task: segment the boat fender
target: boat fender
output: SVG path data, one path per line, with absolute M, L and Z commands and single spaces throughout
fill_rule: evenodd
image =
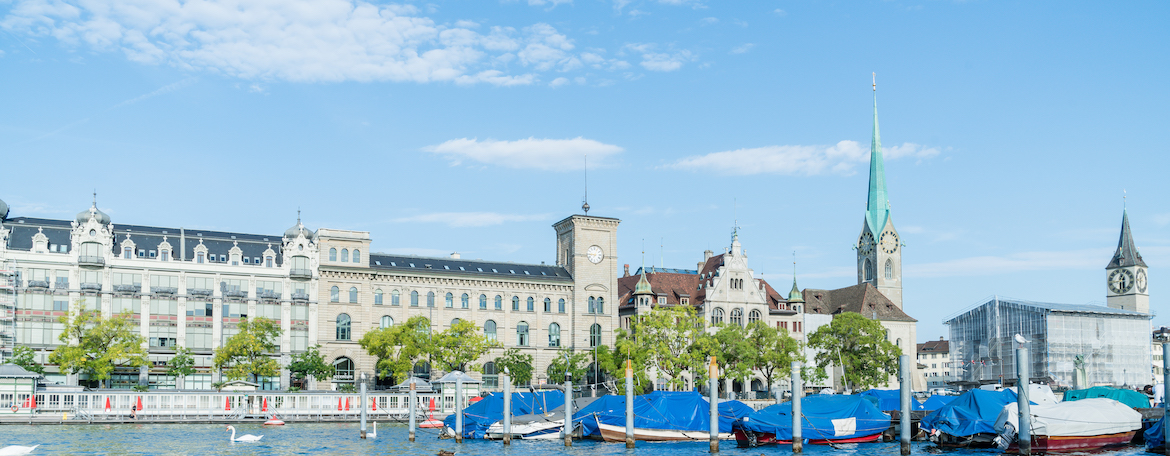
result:
M 14 413 L 18 411 L 19 409 L 20 408 L 16 405 L 14 405 L 11 407 L 11 411 Z

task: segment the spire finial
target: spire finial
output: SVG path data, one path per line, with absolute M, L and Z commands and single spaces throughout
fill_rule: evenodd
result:
M 301 210 L 298 206 L 298 211 L 297 209 L 298 214 L 298 218 L 297 222 L 299 226 L 301 223 Z
M 874 72 L 873 74 L 872 72 L 873 82 L 873 91 L 876 92 L 876 72 Z
M 1127 190 L 1123 189 L 1123 210 L 1124 212 L 1127 208 L 1126 209 L 1127 196 L 1126 191 Z
M 93 207 L 96 207 L 96 187 L 93 192 Z
M 587 177 L 587 153 L 584 157 L 584 195 L 582 208 L 586 216 L 590 208 L 587 201 L 588 197 L 588 193 L 587 186 L 588 182 Z

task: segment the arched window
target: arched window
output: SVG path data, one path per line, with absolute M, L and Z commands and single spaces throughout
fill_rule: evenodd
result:
M 499 378 L 497 365 L 493 362 L 486 362 L 483 367 L 483 386 L 485 389 L 490 388 L 495 388 L 499 387 Z
M 748 322 L 750 323 L 760 321 L 761 317 L 761 313 L 757 310 L 753 310 L 749 313 Z
M 417 291 L 417 290 L 411 292 L 411 299 L 410 306 L 413 307 L 418 307 L 419 305 L 419 295 Z
M 543 311 L 547 313 L 552 311 L 551 306 L 551 299 L 546 297 L 544 300 L 544 306 Z
M 391 292 L 391 305 L 394 306 L 399 306 L 400 304 L 400 294 L 399 290 L 396 289 Z
M 722 325 L 724 322 L 724 317 L 725 313 L 723 309 L 717 307 L 712 309 L 711 316 L 711 325 L 713 326 Z
M 520 300 L 518 296 L 514 296 L 512 299 L 512 310 L 514 311 L 518 311 L 520 310 L 519 305 Z
M 522 322 L 517 323 L 516 329 L 517 335 L 517 346 L 529 346 L 529 327 L 527 323 L 522 321 Z
M 339 287 L 335 286 L 332 286 L 330 290 L 330 302 L 336 303 L 339 302 Z
M 383 305 L 383 293 L 381 289 L 376 289 L 374 295 L 375 298 L 374 303 L 376 305 Z
M 494 308 L 497 310 L 502 310 L 502 296 L 498 295 L 496 295 L 494 299 Z
M 338 357 L 333 363 L 335 370 L 333 380 L 352 381 L 354 378 L 355 363 L 350 358 L 344 357 Z
M 453 308 L 453 294 L 449 292 L 445 294 L 445 307 L 448 308 Z
M 895 345 L 899 347 L 901 346 L 901 340 L 899 337 L 896 341 Z
M 329 251 L 329 260 L 332 261 L 337 261 L 337 249 L 335 248 L 330 248 Z
M 360 250 L 356 249 L 354 249 L 352 253 L 352 262 L 356 263 L 360 262 Z
M 461 308 L 466 309 L 470 308 L 469 307 L 469 296 L 466 292 L 461 295 Z
M 530 296 L 531 297 L 528 297 L 526 301 L 527 307 L 527 311 L 532 312 L 535 310 L 534 307 L 534 298 Z
M 590 347 L 598 347 L 601 343 L 601 325 L 594 323 L 590 328 Z
M 561 297 L 558 301 L 558 313 L 565 313 L 566 311 L 565 303 L 565 299 Z
M 349 315 L 344 313 L 338 315 L 336 319 L 336 340 L 343 341 L 351 340 L 351 319 Z
M 734 325 L 739 325 L 737 326 L 743 327 L 744 324 L 743 319 L 743 310 L 740 308 L 736 308 L 732 310 L 730 318 L 730 323 Z
M 349 290 L 349 302 L 352 303 L 357 303 L 358 301 L 358 289 L 355 287 L 351 287 Z
M 554 322 L 549 325 L 549 347 L 560 347 L 560 325 Z
M 435 293 L 432 291 L 427 293 L 427 307 L 431 308 L 435 307 Z
M 590 296 L 588 300 L 588 313 L 593 314 L 591 313 L 595 313 L 595 304 L 596 298 L 592 296 Z
M 596 313 L 603 314 L 604 312 L 604 297 L 598 297 L 596 303 Z
M 487 297 L 484 293 L 479 296 L 479 308 L 482 309 L 487 309 Z
M 389 328 L 393 326 L 393 318 L 390 316 L 382 316 L 380 322 L 380 328 Z
M 349 258 L 349 250 L 347 249 L 342 249 L 341 253 L 341 257 L 340 261 L 343 262 L 348 262 Z
M 889 280 L 893 279 L 893 266 L 892 259 L 888 259 L 885 263 L 884 271 L 884 275 L 885 279 Z
M 870 259 L 866 258 L 864 265 L 864 281 L 870 281 L 874 279 L 874 267 Z
M 453 318 L 450 323 L 450 327 L 454 327 L 462 320 L 459 318 Z
M 496 323 L 492 320 L 487 320 L 484 325 L 484 334 L 486 339 L 490 341 L 497 341 L 497 327 Z

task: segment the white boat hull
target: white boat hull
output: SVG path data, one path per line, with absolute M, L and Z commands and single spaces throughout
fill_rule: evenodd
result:
M 634 440 L 649 441 L 675 441 L 692 440 L 701 441 L 710 439 L 710 433 L 702 431 L 692 431 L 661 429 L 634 428 Z M 598 422 L 597 424 L 603 440 L 610 442 L 624 442 L 626 434 L 625 426 L 617 426 L 605 424 Z M 735 438 L 733 433 L 719 433 L 717 437 L 721 440 L 731 440 Z

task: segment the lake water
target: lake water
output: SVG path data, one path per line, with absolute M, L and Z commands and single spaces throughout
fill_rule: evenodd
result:
M 461 445 L 451 440 L 438 440 L 436 430 L 418 430 L 414 444 L 407 441 L 407 428 L 402 425 L 379 425 L 377 439 L 360 440 L 357 423 L 305 423 L 274 427 L 246 424 L 237 426 L 237 434 L 263 434 L 261 443 L 231 443 L 225 425 L 197 424 L 87 425 L 0 425 L 0 446 L 41 444 L 33 454 L 104 454 L 183 455 L 219 454 L 236 455 L 301 455 L 305 454 L 436 455 L 439 450 L 455 451 L 458 456 L 484 455 L 541 456 L 559 454 L 598 455 L 676 456 L 708 454 L 708 442 L 639 443 L 635 450 L 627 450 L 624 445 L 590 441 L 575 441 L 573 448 L 565 448 L 560 441 L 515 441 L 508 447 L 497 441 L 467 440 Z M 836 449 L 825 446 L 807 445 L 804 450 L 807 455 L 899 455 L 899 445 L 895 443 L 849 445 Z M 721 443 L 721 455 L 791 455 L 790 446 L 775 446 L 750 449 L 737 449 L 733 440 Z M 914 442 L 913 454 L 982 455 L 1000 454 L 994 451 L 943 451 L 928 443 Z M 1144 447 L 1135 446 L 1113 451 L 1093 453 L 1097 455 L 1145 455 Z

